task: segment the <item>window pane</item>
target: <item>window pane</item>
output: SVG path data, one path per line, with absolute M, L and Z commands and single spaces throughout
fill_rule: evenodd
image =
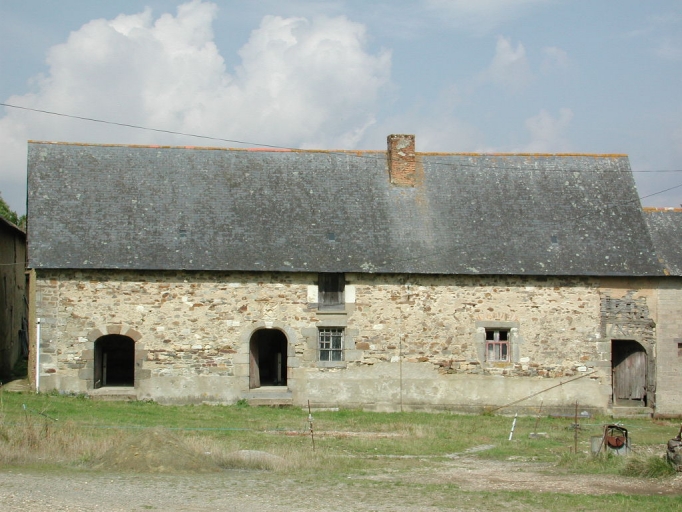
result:
M 324 328 L 318 330 L 318 337 L 319 359 L 322 361 L 343 361 L 343 348 L 344 328 Z

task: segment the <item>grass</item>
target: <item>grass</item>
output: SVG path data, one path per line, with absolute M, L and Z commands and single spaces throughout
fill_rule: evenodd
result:
M 12 426 L 23 426 L 33 433 L 26 439 L 38 436 L 41 429 L 53 436 L 64 430 L 82 437 L 101 439 L 125 431 L 161 426 L 178 432 L 239 444 L 243 449 L 287 447 L 295 449 L 312 446 L 306 411 L 294 408 L 263 408 L 243 406 L 162 406 L 152 402 L 112 402 L 94 401 L 82 396 L 69 397 L 56 394 L 29 394 L 5 393 L 0 396 L 0 439 L 11 434 Z M 385 456 L 442 456 L 474 449 L 481 446 L 490 447 L 477 453 L 479 457 L 501 460 L 513 457 L 549 462 L 557 461 L 573 451 L 575 440 L 570 418 L 518 418 L 513 440 L 508 440 L 512 419 L 504 416 L 415 413 L 375 413 L 350 410 L 313 412 L 313 426 L 316 448 L 338 454 Z M 665 421 L 655 422 L 645 419 L 626 420 L 632 444 L 639 449 L 663 444 L 676 433 L 679 424 Z M 583 422 L 578 434 L 578 453 L 589 454 L 591 436 L 601 435 L 603 424 L 614 421 L 607 418 L 596 418 Z M 545 437 L 529 438 L 535 427 L 545 433 Z
M 604 424 L 613 423 L 611 418 L 582 419 L 577 438 L 578 453 L 574 453 L 576 438 L 571 418 L 518 418 L 513 438 L 509 440 L 512 418 L 504 416 L 415 413 L 377 413 L 349 410 L 313 412 L 314 452 L 306 409 L 250 407 L 243 403 L 232 406 L 162 406 L 152 402 L 100 402 L 81 396 L 5 393 L 0 388 L 0 465 L 6 467 L 85 468 L 123 438 L 147 429 L 163 427 L 180 436 L 196 452 L 208 455 L 218 467 L 269 471 L 315 489 L 321 473 L 333 481 L 343 482 L 343 487 L 372 494 L 378 488 L 411 496 L 415 493 L 437 507 L 447 507 L 454 493 L 462 509 L 470 501 L 472 510 L 514 503 L 512 509 L 593 510 L 617 507 L 621 510 L 638 510 L 646 504 L 648 510 L 678 510 L 682 504 L 677 497 L 628 495 L 586 496 L 545 493 L 495 491 L 472 493 L 460 491 L 453 485 L 442 485 L 413 481 L 414 472 L 440 468 L 449 461 L 452 454 L 466 454 L 490 461 L 508 460 L 552 463 L 557 472 L 655 478 L 669 478 L 674 472 L 663 458 L 664 443 L 678 432 L 678 422 L 629 419 L 623 425 L 628 429 L 634 453 L 631 457 L 590 455 L 590 437 L 601 435 Z M 528 437 L 536 430 L 547 434 L 539 437 Z

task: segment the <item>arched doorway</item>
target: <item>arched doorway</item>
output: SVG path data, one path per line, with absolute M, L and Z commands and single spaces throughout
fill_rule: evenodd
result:
M 612 368 L 613 390 L 613 404 L 621 406 L 647 406 L 647 354 L 645 348 L 639 343 L 633 340 L 612 340 Z
M 134 363 L 135 343 L 133 339 L 123 335 L 112 334 L 101 336 L 95 341 L 94 356 L 94 388 L 98 388 L 108 386 L 134 386 Z
M 249 387 L 253 389 L 263 386 L 287 386 L 287 365 L 288 343 L 284 333 L 276 329 L 259 329 L 252 334 L 249 345 L 250 360 L 249 377 Z

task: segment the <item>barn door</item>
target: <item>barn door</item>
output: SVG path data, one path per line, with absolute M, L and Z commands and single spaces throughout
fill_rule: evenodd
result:
M 250 365 L 249 372 L 249 388 L 252 389 L 259 388 L 261 385 L 260 379 L 259 362 L 259 346 L 258 341 L 254 336 L 250 341 L 250 350 L 249 361 Z
M 612 340 L 612 360 L 614 403 L 624 405 L 646 405 L 647 365 L 647 357 L 645 349 L 637 342 L 630 340 Z
M 288 344 L 285 334 L 277 329 L 260 329 L 252 334 L 250 342 L 250 354 L 249 361 L 250 365 L 249 384 L 250 390 L 264 386 L 287 386 L 287 366 Z

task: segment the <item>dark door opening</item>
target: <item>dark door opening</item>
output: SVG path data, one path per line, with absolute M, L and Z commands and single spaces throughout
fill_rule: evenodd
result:
M 121 335 L 106 335 L 99 338 L 95 341 L 94 366 L 94 388 L 99 388 L 105 386 L 134 386 L 134 340 L 129 337 Z
M 647 406 L 647 358 L 646 351 L 642 345 L 632 340 L 612 340 L 612 365 L 613 387 L 613 399 L 614 405 L 627 406 Z
M 253 334 L 250 341 L 250 380 L 249 385 L 251 389 L 263 386 L 287 386 L 287 339 L 283 332 L 275 329 L 260 329 Z

